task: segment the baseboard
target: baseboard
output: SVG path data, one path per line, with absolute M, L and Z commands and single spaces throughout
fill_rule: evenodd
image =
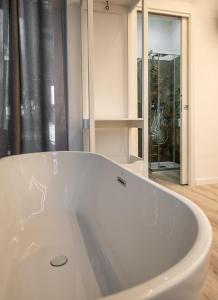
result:
M 218 183 L 218 177 L 210 177 L 208 178 L 202 178 L 196 179 L 196 185 L 203 185 L 210 184 L 214 184 Z

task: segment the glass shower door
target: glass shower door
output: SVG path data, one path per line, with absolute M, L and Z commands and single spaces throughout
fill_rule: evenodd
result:
M 180 165 L 180 136 L 179 138 L 180 125 L 180 59 L 179 55 L 159 53 L 156 53 L 150 50 L 148 59 L 149 63 L 149 165 L 151 171 L 155 171 L 171 169 L 178 169 Z

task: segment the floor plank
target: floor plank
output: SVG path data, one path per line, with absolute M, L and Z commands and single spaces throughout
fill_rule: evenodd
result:
M 175 191 L 191 200 L 195 203 L 204 211 L 211 223 L 213 228 L 213 245 L 209 268 L 207 277 L 204 288 L 203 296 L 203 300 L 218 300 L 218 184 L 191 187 L 187 186 L 183 186 L 179 185 L 179 171 L 173 171 L 166 171 L 154 172 L 150 174 L 150 178 L 156 182 L 170 189 Z

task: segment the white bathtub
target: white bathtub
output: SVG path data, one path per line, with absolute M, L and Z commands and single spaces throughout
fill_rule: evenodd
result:
M 199 300 L 211 245 L 211 228 L 206 217 L 197 206 L 173 192 L 169 191 L 150 181 L 137 176 L 99 155 L 75 152 L 59 152 L 16 156 L 0 160 L 0 251 L 1 256 L 0 279 L 0 300 L 92 300 L 102 298 L 109 300 Z M 69 259 L 65 265 L 58 267 L 50 266 L 50 260 L 59 255 L 64 255 Z

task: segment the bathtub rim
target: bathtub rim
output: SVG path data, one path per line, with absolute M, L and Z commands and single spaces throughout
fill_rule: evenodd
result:
M 0 162 L 8 160 L 17 159 L 18 157 L 39 156 L 51 156 L 61 154 L 76 154 L 87 155 L 93 157 L 101 158 L 108 161 L 122 169 L 125 173 L 134 175 L 140 179 L 147 182 L 158 189 L 167 193 L 167 194 L 177 198 L 177 200 L 181 202 L 191 210 L 197 222 L 198 228 L 197 236 L 192 246 L 186 255 L 174 265 L 167 270 L 149 280 L 130 288 L 108 296 L 98 298 L 98 299 L 113 300 L 130 300 L 134 298 L 138 300 L 142 300 L 146 297 L 148 299 L 152 299 L 169 290 L 177 285 L 193 274 L 202 264 L 206 262 L 210 252 L 212 244 L 212 228 L 206 214 L 193 202 L 187 198 L 151 180 L 133 172 L 133 171 L 124 167 L 120 164 L 103 155 L 100 154 L 82 151 L 50 151 L 46 152 L 41 152 L 22 154 L 14 155 L 1 158 Z

